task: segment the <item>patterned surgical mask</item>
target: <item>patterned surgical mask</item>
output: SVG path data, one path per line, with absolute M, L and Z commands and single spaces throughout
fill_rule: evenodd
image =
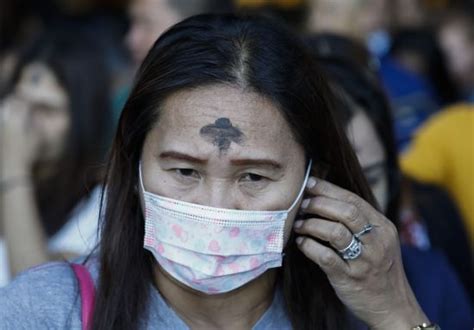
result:
M 304 191 L 311 167 L 310 160 L 303 184 L 296 198 L 288 210 L 270 211 L 257 211 L 226 209 L 212 207 L 189 203 L 164 197 L 145 191 L 142 179 L 141 164 L 139 168 L 140 189 L 145 203 L 145 227 L 144 248 L 152 252 L 157 261 L 163 269 L 177 280 L 189 287 L 207 294 L 215 294 L 227 292 L 238 288 L 256 278 L 271 268 L 280 267 L 282 263 L 284 240 L 284 226 L 289 213 L 298 203 Z

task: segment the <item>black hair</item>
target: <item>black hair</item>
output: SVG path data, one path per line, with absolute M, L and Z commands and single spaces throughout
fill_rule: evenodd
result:
M 398 30 L 393 36 L 392 44 L 390 50 L 390 54 L 395 58 L 406 53 L 412 54 L 418 57 L 422 62 L 424 67 L 420 73 L 427 80 L 432 84 L 435 90 L 438 102 L 442 105 L 450 104 L 458 100 L 460 93 L 456 90 L 455 85 L 448 72 L 446 65 L 446 61 L 434 33 L 431 29 L 423 28 L 406 28 Z
M 106 182 L 107 194 L 100 247 L 100 264 L 99 279 L 93 329 L 136 329 L 147 314 L 147 304 L 152 286 L 155 258 L 143 248 L 144 220 L 137 191 L 139 161 L 146 136 L 159 119 L 162 104 L 171 95 L 181 90 L 223 84 L 245 89 L 263 96 L 274 103 L 287 121 L 297 142 L 304 148 L 307 158 L 313 159 L 316 172 L 323 163 L 328 169 L 326 179 L 359 195 L 374 205 L 374 200 L 355 155 L 342 127 L 337 123 L 332 108 L 334 99 L 324 77 L 300 40 L 287 29 L 274 21 L 260 17 L 242 17 L 231 15 L 202 15 L 189 18 L 175 25 L 160 37 L 149 52 L 138 72 L 134 86 L 122 112 L 107 168 Z M 277 281 L 282 288 L 289 317 L 295 329 L 342 329 L 347 327 L 347 311 L 335 293 L 324 272 L 298 249 L 292 234 L 285 249 L 285 257 Z
M 369 117 L 383 145 L 386 155 L 387 177 L 389 189 L 389 198 L 387 208 L 384 213 L 398 227 L 398 213 L 400 198 L 401 183 L 397 152 L 392 125 L 393 121 L 390 106 L 377 75 L 378 64 L 370 55 L 364 46 L 346 37 L 330 34 L 319 34 L 304 37 L 306 44 L 330 81 L 343 90 Z M 335 109 L 345 127 L 349 124 L 355 113 L 352 105 L 341 97 L 338 105 Z

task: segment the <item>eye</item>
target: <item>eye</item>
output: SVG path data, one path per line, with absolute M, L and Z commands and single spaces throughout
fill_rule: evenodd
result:
M 251 173 L 247 173 L 243 175 L 241 179 L 242 181 L 253 182 L 260 182 L 266 179 L 262 176 L 257 174 Z
M 180 168 L 182 169 L 175 169 L 175 172 L 179 175 L 185 177 L 194 177 L 199 178 L 199 174 L 196 170 L 192 169 L 184 168 Z
M 366 175 L 366 179 L 369 184 L 370 185 L 374 185 L 380 181 L 381 177 L 377 175 L 373 176 L 375 175 Z

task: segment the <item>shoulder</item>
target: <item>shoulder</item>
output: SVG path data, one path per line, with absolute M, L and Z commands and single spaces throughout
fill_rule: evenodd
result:
M 79 315 L 80 309 L 80 300 L 77 281 L 69 263 L 63 262 L 52 262 L 27 270 L 19 275 L 7 286 L 0 290 L 0 328 L 4 329 L 17 328 L 37 328 L 38 326 L 43 328 L 58 328 L 71 327 L 74 322 L 80 321 Z
M 93 189 L 90 194 L 79 203 L 72 212 L 69 219 L 64 225 L 48 242 L 48 247 L 50 251 L 62 253 L 72 253 L 78 255 L 83 255 L 87 254 L 94 249 L 98 241 L 98 229 L 100 218 L 100 207 L 102 192 L 102 188 L 98 186 Z
M 431 117 L 427 122 L 425 126 L 419 132 L 428 131 L 446 131 L 455 130 L 459 129 L 459 124 L 465 124 L 470 122 L 474 123 L 474 106 L 466 104 L 455 104 L 444 109 L 439 112 Z

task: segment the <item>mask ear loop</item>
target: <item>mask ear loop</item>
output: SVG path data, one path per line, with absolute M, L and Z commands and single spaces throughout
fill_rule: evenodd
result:
M 289 213 L 295 206 L 296 206 L 303 194 L 305 190 L 307 182 L 309 178 L 312 167 L 312 159 L 310 159 L 309 162 L 307 169 L 306 168 L 305 178 L 303 182 L 303 184 L 296 198 L 288 210 Z
M 142 193 L 145 194 L 146 192 L 146 191 L 143 184 L 142 172 L 141 167 L 142 167 L 141 164 L 141 160 L 139 163 L 139 187 Z

